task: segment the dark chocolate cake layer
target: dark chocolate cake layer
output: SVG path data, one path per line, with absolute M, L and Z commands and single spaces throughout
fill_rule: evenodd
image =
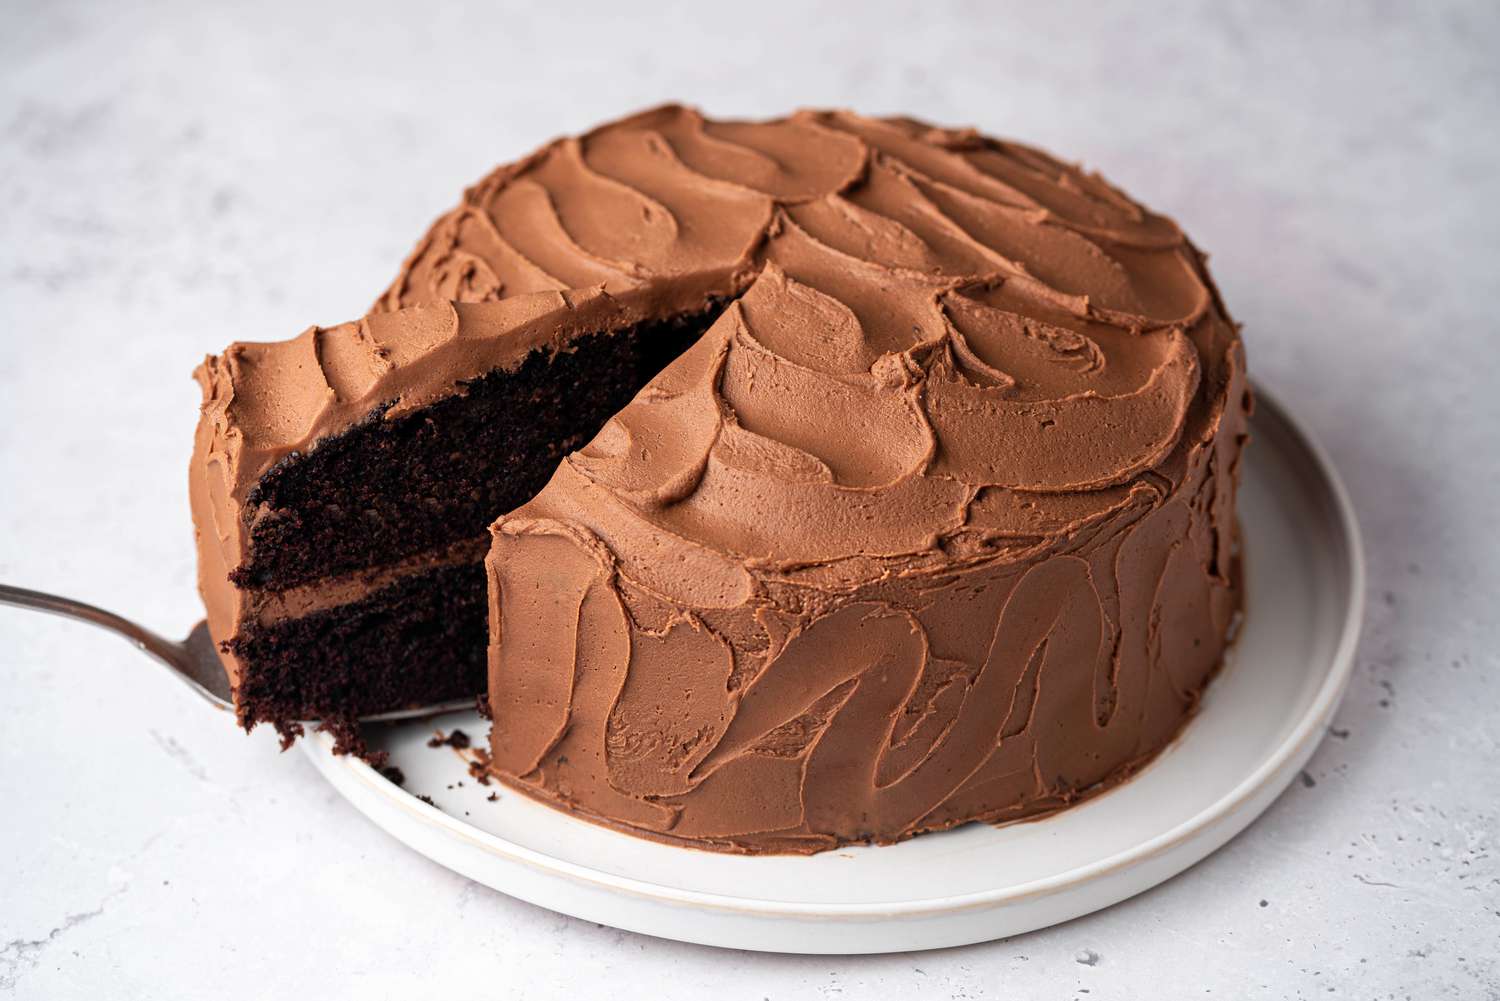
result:
M 486 606 L 482 563 L 469 562 L 413 572 L 356 600 L 301 616 L 245 626 L 228 644 L 228 651 L 246 667 L 236 694 L 244 719 L 279 722 L 308 719 L 340 719 L 402 707 L 458 700 L 485 689 Z

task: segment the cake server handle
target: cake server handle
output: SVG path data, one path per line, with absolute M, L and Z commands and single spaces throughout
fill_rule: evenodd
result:
M 184 642 L 172 641 L 124 617 L 78 600 L 0 583 L 0 604 L 48 613 L 94 625 L 126 638 L 137 648 L 167 667 L 171 673 L 202 699 L 217 709 L 233 712 L 232 695 L 227 675 L 204 622 L 195 625 Z

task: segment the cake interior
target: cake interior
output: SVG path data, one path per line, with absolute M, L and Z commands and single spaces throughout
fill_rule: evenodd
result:
M 249 556 L 230 576 L 259 609 L 225 645 L 243 665 L 237 697 L 242 723 L 335 719 L 474 696 L 486 689 L 486 581 L 483 565 L 491 522 L 537 494 L 565 455 L 583 445 L 655 375 L 699 338 L 719 313 L 714 309 L 575 338 L 564 352 L 532 352 L 516 368 L 492 371 L 426 408 L 388 420 L 389 402 L 352 427 L 278 463 L 254 486 L 246 505 Z

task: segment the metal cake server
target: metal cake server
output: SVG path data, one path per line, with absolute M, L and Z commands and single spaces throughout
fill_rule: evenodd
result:
M 233 714 L 234 706 L 227 674 L 204 621 L 199 621 L 182 641 L 170 640 L 123 617 L 80 601 L 0 583 L 0 604 L 44 612 L 92 624 L 122 636 L 165 667 L 194 693 L 215 708 Z M 473 707 L 473 699 L 391 711 L 360 717 L 367 722 L 400 720 Z

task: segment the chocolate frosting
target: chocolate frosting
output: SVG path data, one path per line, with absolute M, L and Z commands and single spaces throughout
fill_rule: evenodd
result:
M 460 379 L 594 330 L 732 299 L 714 327 L 560 468 L 537 499 L 496 522 L 490 555 L 492 763 L 504 782 L 568 810 L 648 835 L 733 851 L 814 851 L 852 840 L 888 841 L 974 819 L 1005 820 L 1049 811 L 1125 778 L 1172 739 L 1220 660 L 1236 607 L 1234 495 L 1249 406 L 1242 347 L 1197 251 L 1169 219 L 1147 211 L 1099 177 L 1018 144 L 913 121 L 811 111 L 763 123 L 720 122 L 672 105 L 555 142 L 484 179 L 430 229 L 366 321 L 276 345 L 237 346 L 199 371 L 206 391 L 193 496 L 201 533 L 276 460 L 395 398 L 408 408 L 453 391 Z M 236 528 L 229 524 L 203 546 L 235 566 Z M 207 565 L 202 586 L 209 597 L 223 567 Z
M 1099 178 L 1027 147 L 912 121 L 810 111 L 771 123 L 720 123 L 668 106 L 559 142 L 486 178 L 429 231 L 378 309 L 455 296 L 487 299 L 590 284 L 614 296 L 674 286 L 738 297 L 707 335 L 559 469 L 539 498 L 497 522 L 491 555 L 493 764 L 505 781 L 565 808 L 641 832 L 739 851 L 816 850 L 849 840 L 889 840 L 971 819 L 1007 819 L 1049 810 L 1126 776 L 1172 738 L 1219 660 L 1237 601 L 1232 569 L 1234 491 L 1248 405 L 1241 346 L 1197 252 L 1170 220 L 1145 210 Z

